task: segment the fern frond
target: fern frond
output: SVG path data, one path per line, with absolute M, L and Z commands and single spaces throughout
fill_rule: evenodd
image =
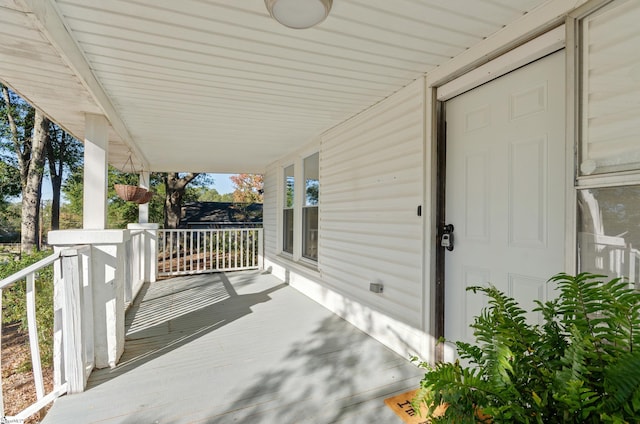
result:
M 414 407 L 419 407 L 421 402 L 428 410 L 428 414 L 432 415 L 437 407 L 444 403 L 449 405 L 444 415 L 437 421 L 461 423 L 465 422 L 474 423 L 473 419 L 476 407 L 486 403 L 489 387 L 483 379 L 477 369 L 464 368 L 457 361 L 453 363 L 440 363 L 431 368 L 425 375 L 420 384 L 421 388 L 419 392 L 420 397 Z
M 628 405 L 633 406 L 633 398 L 640 399 L 640 353 L 630 353 L 620 358 L 620 361 L 608 368 L 605 372 L 605 379 L 604 383 L 605 391 L 607 396 L 604 405 L 607 412 L 613 412 L 618 411 Z M 640 405 L 635 409 L 634 413 L 640 415 Z M 635 418 L 640 418 L 640 416 L 635 416 Z

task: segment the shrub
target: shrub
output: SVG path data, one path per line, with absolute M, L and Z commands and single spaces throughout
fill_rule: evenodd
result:
M 36 319 L 38 326 L 38 334 L 41 357 L 43 366 L 51 366 L 53 355 L 53 269 L 51 265 L 40 270 L 35 281 L 36 301 Z M 2 291 L 2 323 L 8 323 L 20 322 L 20 331 L 27 331 L 26 298 L 26 283 L 24 280 L 16 283 L 11 287 Z M 23 255 L 19 260 L 7 262 L 0 269 L 0 279 L 6 278 L 51 254 L 53 251 L 41 251 L 28 255 Z M 30 364 L 19 367 L 26 371 L 30 370 Z
M 537 305 L 545 323 L 531 326 L 525 319 L 525 311 L 518 306 L 517 302 L 494 287 L 471 287 L 466 290 L 487 294 L 490 303 L 473 322 L 476 344 L 456 342 L 458 355 L 469 362 L 469 367 L 459 363 L 420 364 L 426 371 L 414 403 L 416 408 L 422 403 L 428 407 L 430 415 L 440 403 L 449 404 L 446 413 L 433 422 L 464 423 L 483 422 L 478 416 L 478 409 L 490 416 L 492 423 L 640 423 L 640 294 L 629 283 L 616 279 L 606 282 L 603 276 L 584 273 L 576 276 L 558 274 L 549 281 L 557 283 L 559 298 Z

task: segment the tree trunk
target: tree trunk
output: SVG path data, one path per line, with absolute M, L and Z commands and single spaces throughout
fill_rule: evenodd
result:
M 26 183 L 23 189 L 22 198 L 21 252 L 30 253 L 35 250 L 39 250 L 39 221 L 42 180 L 43 176 L 46 145 L 48 141 L 49 127 L 50 121 L 39 111 L 35 112 L 33 135 L 31 139 L 31 156 L 29 161 L 27 162 Z
M 63 164 L 64 160 L 63 153 L 65 149 L 66 134 L 62 134 L 60 140 L 59 153 L 57 159 L 52 141 L 49 137 L 47 144 L 47 160 L 49 167 L 49 171 L 52 188 L 51 221 L 51 230 L 59 230 L 60 214 L 60 203 L 62 180 Z
M 199 173 L 190 173 L 185 176 L 180 178 L 178 173 L 166 173 L 164 177 L 166 195 L 165 196 L 165 216 L 164 229 L 175 229 L 179 227 L 181 215 L 182 198 L 183 198 L 187 184 L 197 177 Z

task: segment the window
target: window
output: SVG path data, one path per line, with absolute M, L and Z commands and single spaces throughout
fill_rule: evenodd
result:
M 578 272 L 591 272 L 611 277 L 625 277 L 636 284 L 640 279 L 640 169 L 640 122 L 637 117 L 640 112 L 640 52 L 636 41 L 640 35 L 640 1 L 620 1 L 611 3 L 593 12 L 578 22 L 580 71 L 577 75 L 579 99 L 579 121 L 577 173 L 578 205 Z
M 591 175 L 640 169 L 640 122 L 638 118 L 640 111 L 640 50 L 637 45 L 640 34 L 640 3 L 635 1 L 613 3 L 584 18 L 580 26 L 582 65 L 581 78 L 581 131 L 579 169 L 580 175 Z
M 311 260 L 317 261 L 318 247 L 318 216 L 319 188 L 319 154 L 316 153 L 304 159 L 303 167 L 304 171 L 305 191 L 305 199 L 302 212 L 303 220 L 303 233 L 302 256 Z
M 579 211 L 578 234 L 579 253 L 578 257 L 580 271 L 606 275 L 611 278 L 618 277 L 627 277 L 631 281 L 638 283 L 640 260 L 640 186 L 624 186 L 620 187 L 594 188 L 580 190 L 578 202 Z
M 283 195 L 284 199 L 283 206 L 283 245 L 282 250 L 293 255 L 294 226 L 294 215 L 295 193 L 294 166 L 292 165 L 285 168 L 284 173 L 284 191 Z

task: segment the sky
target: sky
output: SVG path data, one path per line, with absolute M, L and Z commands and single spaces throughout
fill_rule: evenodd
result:
M 210 187 L 215 189 L 221 194 L 232 193 L 234 190 L 233 184 L 229 177 L 237 174 L 211 174 L 214 180 L 214 184 Z M 52 191 L 51 184 L 49 179 L 45 177 L 43 180 L 42 195 L 42 200 L 50 200 L 52 197 Z
M 232 182 L 229 177 L 237 174 L 212 174 L 214 181 L 212 188 L 215 188 L 220 194 L 224 194 L 231 193 L 235 190 Z

